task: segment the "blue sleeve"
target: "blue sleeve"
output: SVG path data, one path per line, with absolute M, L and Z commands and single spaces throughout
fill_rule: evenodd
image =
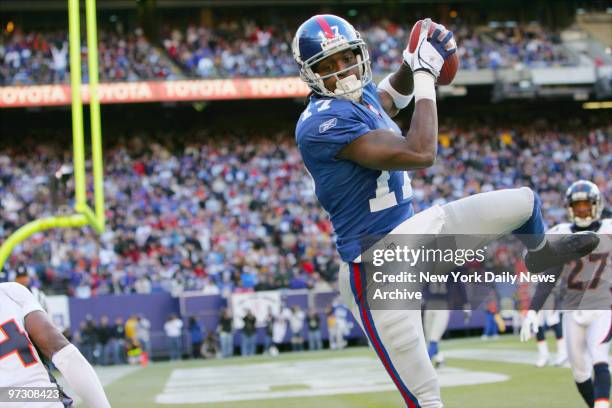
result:
M 314 157 L 319 160 L 328 161 L 333 161 L 341 149 L 356 139 L 373 130 L 373 126 L 369 122 L 367 116 L 353 110 L 339 110 L 321 113 L 307 119 L 307 123 L 302 130 L 303 134 L 301 139 L 301 143 L 309 152 Z

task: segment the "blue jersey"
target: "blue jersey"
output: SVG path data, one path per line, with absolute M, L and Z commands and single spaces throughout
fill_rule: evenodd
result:
M 412 200 L 412 189 L 409 176 L 406 171 L 383 171 L 366 168 L 352 161 L 339 159 L 336 157 L 340 150 L 354 140 L 376 129 L 386 129 L 402 135 L 400 129 L 384 111 L 380 103 L 375 85 L 370 84 L 363 89 L 362 104 L 346 100 L 313 95 L 307 108 L 301 115 L 296 128 L 296 140 L 306 167 L 314 179 L 315 192 L 322 206 L 329 214 L 337 236 L 337 248 L 343 260 L 347 262 L 353 262 L 362 252 L 361 241 L 368 237 L 384 235 L 413 215 Z

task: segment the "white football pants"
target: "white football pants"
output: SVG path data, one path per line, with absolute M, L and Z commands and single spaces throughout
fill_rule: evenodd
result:
M 612 310 L 604 310 L 602 311 L 566 311 L 563 315 L 563 331 L 573 376 L 576 382 L 581 383 L 588 380 L 592 377 L 593 366 L 599 363 L 608 363 L 608 356 L 610 348 L 610 340 L 612 336 Z
M 342 263 L 339 273 L 339 287 L 342 298 L 368 338 L 370 345 L 377 354 L 409 408 L 439 408 L 443 407 L 436 373 L 428 356 L 427 347 L 424 337 L 420 310 L 373 310 L 368 307 L 363 269 L 359 263 Z M 489 235 L 482 240 L 490 240 L 509 233 L 523 225 L 532 215 L 535 197 L 530 188 L 519 188 L 483 193 L 464 198 L 442 206 L 435 206 L 415 215 L 398 226 L 389 234 L 478 234 Z M 473 242 L 474 249 L 483 245 L 487 242 Z

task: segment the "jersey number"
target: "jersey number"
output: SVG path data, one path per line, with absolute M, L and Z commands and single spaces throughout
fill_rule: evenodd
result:
M 0 360 L 14 353 L 16 353 L 25 368 L 37 362 L 36 358 L 33 351 L 32 345 L 26 334 L 21 331 L 14 320 L 12 319 L 0 325 L 0 329 L 6 338 L 0 342 Z
M 398 204 L 395 192 L 390 190 L 389 182 L 390 176 L 389 171 L 382 171 L 380 175 L 377 179 L 377 186 L 375 194 L 375 197 L 369 200 L 370 210 L 371 212 L 375 212 L 390 208 Z M 410 177 L 406 171 L 403 175 L 402 196 L 404 200 L 412 197 L 412 190 Z
M 581 258 L 577 260 L 574 267 L 570 273 L 568 279 L 568 289 L 582 290 L 589 289 L 593 290 L 596 289 L 600 282 L 602 274 L 606 266 L 608 254 L 604 253 L 605 254 L 590 254 L 588 260 L 587 265 L 593 263 L 599 262 L 599 265 L 596 270 L 592 279 L 590 282 L 577 280 L 582 271 L 583 272 L 585 265 Z M 584 285 L 588 283 L 588 286 Z
M 329 109 L 332 101 L 331 99 L 321 99 L 323 100 L 319 100 L 314 103 L 317 107 L 317 112 L 325 111 L 325 110 Z M 301 120 L 304 121 L 311 116 L 312 116 L 312 112 L 310 112 L 310 106 L 308 106 L 306 110 L 303 112 Z

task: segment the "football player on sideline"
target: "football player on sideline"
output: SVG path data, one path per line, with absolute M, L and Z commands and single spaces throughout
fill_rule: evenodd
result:
M 603 197 L 597 186 L 589 181 L 581 180 L 572 184 L 567 191 L 566 198 L 569 216 L 571 223 L 558 224 L 549 231 L 555 234 L 574 234 L 580 231 L 591 231 L 599 233 L 601 238 L 599 245 L 588 257 L 566 265 L 550 269 L 545 272 L 557 275 L 564 291 L 561 307 L 564 311 L 562 320 L 563 332 L 572 373 L 579 392 L 589 408 L 609 408 L 610 389 L 611 385 L 608 358 L 612 336 L 612 269 L 610 265 L 610 256 L 612 249 L 612 219 L 601 219 L 603 208 Z M 528 312 L 521 329 L 521 341 L 527 341 L 537 332 L 539 311 L 556 285 L 554 283 L 544 284 L 540 283 L 537 287 Z
M 16 282 L 0 283 L 0 334 L 0 387 L 18 387 L 57 388 L 61 400 L 47 403 L 37 402 L 35 407 L 51 408 L 72 407 L 74 401 L 66 396 L 51 374 L 42 363 L 39 355 L 34 345 L 58 368 L 70 386 L 90 408 L 106 408 L 110 406 L 102 386 L 94 370 L 74 345 L 70 344 L 67 340 L 51 322 L 48 316 L 28 289 Z M 21 404 L 11 402 L 10 406 L 25 408 L 34 404 L 25 402 Z
M 412 204 L 412 188 L 407 170 L 430 167 L 436 158 L 438 133 L 435 84 L 445 60 L 457 50 L 453 35 L 443 25 L 437 25 L 429 38 L 427 33 L 433 23 L 429 18 L 422 22 L 417 46 L 413 54 L 405 49 L 401 67 L 376 85 L 372 82 L 372 71 L 366 44 L 352 25 L 342 18 L 331 15 L 318 15 L 310 18 L 298 28 L 292 44 L 293 55 L 300 68 L 300 75 L 312 91 L 306 108 L 299 118 L 296 129 L 296 141 L 307 169 L 314 179 L 315 192 L 322 206 L 330 215 L 337 237 L 337 247 L 343 261 L 339 274 L 339 285 L 341 296 L 361 326 L 408 407 L 442 408 L 437 376 L 427 353 L 420 310 L 374 310 L 369 307 L 365 291 L 365 275 L 360 262 L 361 242 L 364 238 L 389 234 L 489 234 L 498 236 L 515 231 L 519 237 L 531 251 L 526 255 L 526 262 L 532 272 L 540 272 L 553 265 L 588 254 L 599 243 L 596 234 L 575 235 L 569 239 L 549 243 L 545 237 L 539 197 L 529 187 L 480 194 L 440 206 L 434 206 L 414 216 Z M 410 103 L 414 96 L 415 105 L 410 128 L 405 137 L 391 118 Z

